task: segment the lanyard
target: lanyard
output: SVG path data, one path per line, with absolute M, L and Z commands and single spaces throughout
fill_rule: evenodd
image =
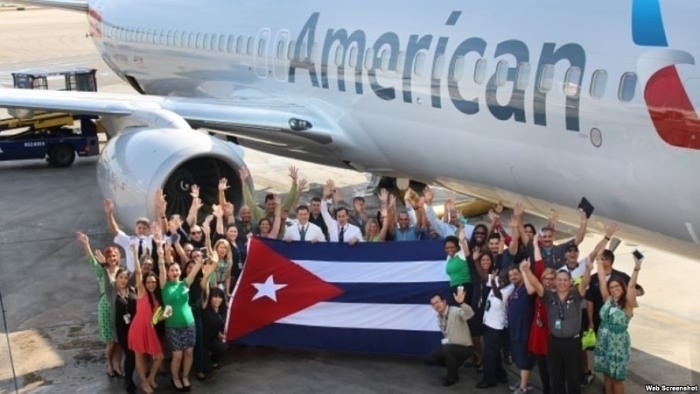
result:
M 440 318 L 440 324 L 442 332 L 446 335 L 447 333 L 448 324 L 449 320 L 450 308 L 449 306 L 445 307 L 447 308 L 444 320 L 443 321 L 442 315 Z

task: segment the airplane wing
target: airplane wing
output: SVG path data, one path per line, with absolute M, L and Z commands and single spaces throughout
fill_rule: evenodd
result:
M 62 9 L 76 11 L 87 12 L 89 8 L 87 0 L 12 0 L 15 2 L 30 5 L 51 7 L 52 8 Z
M 205 128 L 231 135 L 253 138 L 261 142 L 268 141 L 275 144 L 318 145 L 330 145 L 333 141 L 333 135 L 342 131 L 319 111 L 306 105 L 263 98 L 220 100 L 92 92 L 52 91 L 21 89 L 0 89 L 0 108 L 8 108 L 12 117 L 31 117 L 31 110 L 59 111 L 82 115 L 102 116 L 111 135 L 109 123 L 114 131 L 133 126 L 176 129 Z

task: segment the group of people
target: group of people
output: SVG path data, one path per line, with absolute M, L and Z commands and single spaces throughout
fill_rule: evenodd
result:
M 544 394 L 579 394 L 594 378 L 594 371 L 604 375 L 605 394 L 623 393 L 631 347 L 628 329 L 638 294 L 643 294 L 643 289 L 636 283 L 642 262 L 635 256 L 635 268 L 631 277 L 613 268 L 615 253 L 605 248 L 619 227 L 613 224 L 605 226 L 605 235 L 589 254 L 580 257 L 578 246 L 585 236 L 588 220 L 585 212 L 581 211 L 581 223 L 576 238 L 560 245 L 553 244 L 555 217 L 550 218 L 549 224 L 538 232 L 532 225 L 522 223 L 523 206 L 517 203 L 509 222 L 510 235 L 503 227 L 500 220 L 500 206 L 490 212 L 491 224 L 473 227 L 454 225 L 455 234 L 443 239 L 447 256 L 446 271 L 450 278 L 450 295 L 435 294 L 430 301 L 438 316 L 438 323 L 444 335 L 443 341 L 426 360 L 429 365 L 445 365 L 448 371 L 443 384 L 450 387 L 459 380 L 459 368 L 464 364 L 475 367 L 484 374 L 476 388 L 488 388 L 509 382 L 503 365 L 513 363 L 520 372 L 520 380 L 508 388 L 516 394 L 531 392 L 530 373 L 537 364 Z M 594 349 L 593 371 L 589 364 L 588 351 Z
M 604 248 L 617 227 L 608 225 L 606 236 L 589 255 L 579 260 L 578 246 L 586 233 L 587 218 L 582 213 L 582 224 L 576 239 L 561 245 L 553 245 L 555 218 L 539 234 L 532 225 L 522 223 L 522 205 L 515 206 L 510 235 L 500 224 L 501 204 L 489 213 L 491 224 L 472 225 L 457 211 L 454 197 L 445 202 L 445 214 L 440 219 L 433 208 L 433 193 L 428 186 L 422 196 L 410 191 L 402 198 L 405 208 L 397 208 L 398 197 L 382 189 L 378 195 L 382 205 L 375 215 L 366 213 L 364 197 L 354 197 L 351 210 L 346 207 L 340 190 L 331 180 L 324 185 L 322 197 L 313 197 L 307 206 L 298 202 L 308 183 L 298 177 L 298 170 L 290 166 L 291 188 L 284 203 L 278 196 L 267 194 L 261 209 L 247 186 L 248 169 L 240 170 L 245 205 L 237 211 L 228 198 L 228 180 L 220 179 L 218 198 L 209 215 L 199 221 L 203 205 L 197 185 L 191 185 L 192 204 L 188 212 L 167 214 L 167 203 L 161 189 L 158 194 L 155 219 L 141 218 L 136 221 L 133 235 L 128 235 L 115 223 L 113 202 L 104 201 L 105 216 L 116 245 L 93 251 L 86 234 L 77 233 L 100 286 L 98 308 L 100 338 L 106 344 L 107 376 L 124 378 L 128 393 L 138 390 L 133 376 L 136 371 L 141 389 L 148 394 L 158 388 L 157 375 L 169 359 L 170 383 L 177 391 L 189 391 L 192 368 L 198 380 L 205 380 L 227 351 L 225 331 L 227 303 L 245 263 L 249 239 L 255 236 L 293 242 L 393 242 L 443 239 L 447 258 L 445 270 L 450 279 L 450 298 L 441 294 L 431 298 L 444 339 L 427 361 L 431 364 L 447 364 L 446 386 L 458 381 L 458 368 L 466 363 L 484 374 L 477 387 L 486 388 L 508 380 L 502 364 L 513 362 L 521 371 L 521 380 L 510 388 L 516 392 L 530 392 L 529 375 L 535 362 L 538 366 L 546 393 L 576 393 L 593 378 L 580 339 L 589 328 L 597 334 L 595 369 L 605 375 L 607 393 L 623 392 L 630 340 L 625 331 L 632 315 L 639 262 L 632 278 L 611 268 L 615 254 Z M 598 262 L 598 275 L 591 278 L 592 262 Z

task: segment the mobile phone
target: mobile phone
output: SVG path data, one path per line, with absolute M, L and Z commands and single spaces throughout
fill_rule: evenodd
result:
M 635 249 L 633 252 L 634 257 L 641 262 L 644 258 L 644 255 L 642 253 Z
M 202 257 L 205 259 L 208 258 L 208 250 L 205 246 L 204 248 L 200 248 L 200 252 L 202 253 Z
M 585 213 L 587 218 L 590 218 L 594 210 L 594 208 L 592 204 L 585 198 L 587 197 L 583 197 L 580 202 L 578 206 L 578 208 L 584 211 Z

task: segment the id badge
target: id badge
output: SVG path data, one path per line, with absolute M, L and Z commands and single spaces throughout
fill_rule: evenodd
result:
M 554 328 L 557 330 L 561 330 L 562 328 L 562 324 L 561 319 L 557 319 L 555 322 Z
M 442 345 L 448 345 L 449 343 L 449 339 L 447 338 L 443 338 L 441 341 Z
M 238 265 L 238 267 L 241 271 L 243 268 L 243 264 L 239 262 Z
M 542 328 L 543 327 L 543 323 L 541 319 L 538 317 L 536 320 L 536 324 L 538 328 Z
M 123 318 L 126 325 L 129 325 L 131 320 L 131 318 L 130 314 L 127 314 L 123 315 Z
M 225 287 L 224 284 L 221 283 L 216 286 L 220 289 L 220 290 L 225 291 Z

